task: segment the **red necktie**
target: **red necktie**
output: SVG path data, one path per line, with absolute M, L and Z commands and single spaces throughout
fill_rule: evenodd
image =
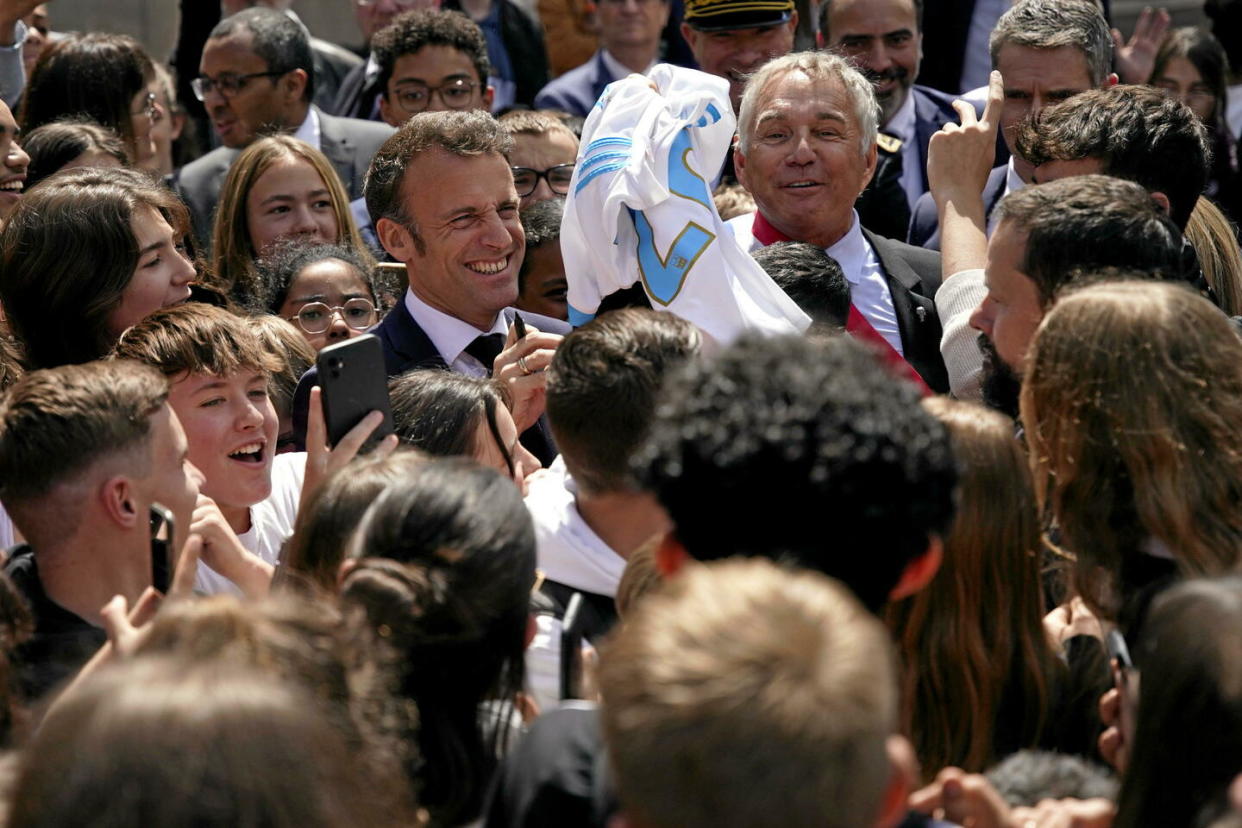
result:
M 886 339 L 879 333 L 865 316 L 851 303 L 845 329 L 853 337 L 870 344 L 879 351 L 881 358 L 899 374 L 909 379 L 917 385 L 924 396 L 930 396 L 932 392 L 918 373 Z M 756 211 L 752 227 L 752 236 L 765 246 L 780 241 L 793 241 L 767 221 L 760 211 Z

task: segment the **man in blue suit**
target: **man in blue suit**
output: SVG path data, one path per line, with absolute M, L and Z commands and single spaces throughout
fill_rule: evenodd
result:
M 856 206 L 864 226 L 882 235 L 903 239 L 911 212 L 921 195 L 927 191 L 926 166 L 928 141 L 946 123 L 957 123 L 957 116 L 952 106 L 953 97 L 927 87 L 915 85 L 922 54 L 922 0 L 825 0 L 820 7 L 820 45 L 851 59 L 873 84 L 881 107 L 878 168 L 871 184 Z
M 589 61 L 552 81 L 535 98 L 535 108 L 556 109 L 584 117 L 588 114 L 608 84 L 631 73 L 645 73 L 659 58 L 661 35 L 669 17 L 669 0 L 600 0 L 597 7 L 600 29 L 601 47 Z
M 488 112 L 448 111 L 415 115 L 377 151 L 367 175 L 366 200 L 380 243 L 394 259 L 406 265 L 409 286 L 404 296 L 372 332 L 380 339 L 389 377 L 417 368 L 439 368 L 477 377 L 493 376 L 507 384 L 513 404 L 512 412 L 524 446 L 546 464 L 556 455 L 543 415 L 545 370 L 568 326 L 558 320 L 524 313 L 530 332 L 520 339 L 511 328 L 525 243 L 513 179 L 506 156 L 513 140 Z M 310 389 L 318 380 L 314 368 L 300 380 L 294 403 L 295 431 L 304 436 Z

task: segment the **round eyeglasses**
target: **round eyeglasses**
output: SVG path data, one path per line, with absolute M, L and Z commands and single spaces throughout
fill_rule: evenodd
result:
M 366 330 L 374 324 L 376 317 L 376 308 L 372 302 L 364 298 L 354 298 L 346 301 L 342 306 L 331 306 L 321 302 L 310 302 L 303 306 L 296 315 L 286 318 L 290 321 L 295 321 L 307 334 L 317 334 L 325 332 L 331 327 L 334 314 L 340 314 L 341 318 L 349 328 L 356 330 Z
M 572 163 L 554 166 L 541 171 L 529 168 L 515 166 L 511 168 L 517 193 L 521 198 L 533 193 L 537 187 L 540 179 L 546 180 L 550 189 L 555 193 L 561 195 L 568 194 L 574 170 L 576 165 Z
M 438 94 L 445 107 L 456 110 L 469 107 L 474 99 L 474 90 L 479 84 L 464 77 L 453 77 L 438 86 L 433 87 L 419 81 L 403 81 L 393 93 L 401 109 L 410 114 L 417 114 L 425 111 L 430 104 L 433 95 Z

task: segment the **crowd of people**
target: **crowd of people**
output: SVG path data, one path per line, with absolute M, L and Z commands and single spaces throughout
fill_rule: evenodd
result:
M 351 0 L 366 42 L 358 51 L 312 35 L 286 0 L 182 0 L 175 53 L 157 56 L 129 35 L 54 30 L 56 4 L 0 0 L 0 764 L 0 821 L 13 826 L 862 826 L 1242 826 L 1242 172 L 1242 1 L 1205 0 L 1207 26 L 1174 28 L 1167 11 L 1146 9 L 1126 36 L 1097 0 L 820 0 Z M 388 404 L 334 434 L 321 386 L 342 370 L 324 349 L 366 336 L 382 357 Z

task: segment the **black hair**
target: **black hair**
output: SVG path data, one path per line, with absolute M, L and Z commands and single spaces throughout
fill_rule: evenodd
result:
M 711 559 L 742 555 L 783 558 L 842 580 L 873 611 L 883 606 L 908 564 L 926 552 L 931 537 L 944 534 L 953 516 L 957 472 L 946 426 L 919 407 L 920 393 L 912 384 L 889 373 L 870 350 L 846 337 L 823 339 L 744 337 L 709 361 L 693 362 L 666 383 L 647 445 L 635 457 L 634 470 L 670 515 L 678 538 L 692 558 Z
M 525 234 L 527 255 L 523 259 L 518 276 L 518 288 L 520 293 L 524 290 L 526 278 L 532 266 L 532 260 L 528 253 L 534 249 L 559 240 L 565 204 L 565 198 L 554 198 L 538 202 L 521 211 L 520 217 Z
M 314 98 L 315 82 L 314 57 L 308 34 L 301 24 L 286 15 L 271 8 L 256 6 L 241 11 L 220 21 L 211 31 L 209 39 L 222 39 L 232 36 L 242 27 L 252 35 L 251 48 L 254 53 L 263 59 L 269 71 L 283 73 L 301 69 L 306 73 L 306 83 L 302 100 L 310 101 Z
M 507 392 L 499 383 L 439 369 L 413 370 L 389 380 L 389 393 L 395 433 L 403 443 L 438 457 L 462 456 L 471 457 L 475 454 L 475 433 L 480 422 L 485 422 L 512 475 L 513 459 L 499 432 L 496 417 L 497 408 L 510 404 Z
M 535 536 L 518 487 L 498 472 L 458 458 L 428 460 L 403 485 L 386 488 L 368 512 L 352 544 L 356 565 L 342 581 L 344 607 L 361 609 L 382 647 L 390 649 L 398 696 L 416 703 L 419 713 L 418 741 L 423 762 L 410 770 L 420 792 L 420 803 L 430 811 L 434 825 L 461 825 L 478 817 L 485 788 L 507 741 L 514 698 L 523 687 L 525 639 L 530 593 L 535 583 Z M 495 725 L 484 724 L 481 705 L 494 702 L 499 712 Z
M 130 158 L 122 140 L 116 132 L 91 120 L 62 119 L 38 127 L 22 137 L 21 146 L 30 158 L 25 185 L 27 190 L 57 172 L 86 152 L 95 151 L 109 155 L 126 167 L 130 166 Z
M 378 292 L 383 285 L 377 285 L 377 273 L 356 250 L 341 244 L 315 244 L 307 245 L 305 239 L 294 239 L 284 240 L 270 253 L 257 263 L 260 280 L 260 295 L 256 309 L 277 315 L 288 296 L 289 291 L 301 272 L 309 266 L 325 260 L 337 260 L 353 268 L 367 287 L 370 300 L 379 308 Z
M 375 85 L 386 94 L 387 85 L 398 59 L 404 55 L 413 54 L 427 46 L 444 46 L 457 50 L 470 59 L 477 74 L 476 82 L 486 86 L 490 71 L 486 40 L 479 26 L 459 11 L 432 9 L 420 9 L 397 15 L 390 24 L 375 34 L 371 44 L 379 69 Z
M 778 242 L 753 251 L 752 256 L 785 293 L 822 328 L 839 330 L 844 328 L 848 318 L 851 301 L 850 287 L 838 263 L 818 246 L 803 242 Z

